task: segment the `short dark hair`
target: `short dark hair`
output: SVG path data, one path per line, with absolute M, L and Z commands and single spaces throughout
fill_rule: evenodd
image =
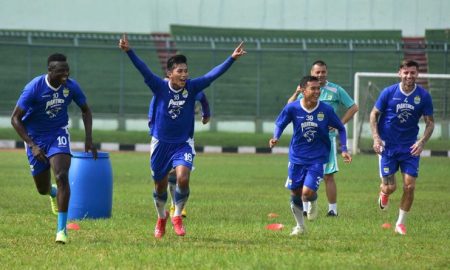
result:
M 175 55 L 171 57 L 167 60 L 167 70 L 170 71 L 174 68 L 175 65 L 184 63 L 187 64 L 187 60 L 186 56 L 182 55 Z
M 327 67 L 326 63 L 322 60 L 316 60 L 316 62 L 315 60 L 311 66 L 311 70 L 315 65 L 321 66 L 323 66 Z
M 406 59 L 402 61 L 399 67 L 399 69 L 401 69 L 407 67 L 413 67 L 413 66 L 417 68 L 418 69 L 419 69 L 419 65 L 416 61 L 407 59 Z
M 52 62 L 56 61 L 59 62 L 66 62 L 67 60 L 66 56 L 63 54 L 59 53 L 55 53 L 51 55 L 50 55 L 47 60 L 47 65 L 51 64 L 49 63 Z
M 306 76 L 305 76 L 300 80 L 300 84 L 299 84 L 301 88 L 306 88 L 306 87 L 309 81 L 310 82 L 315 81 L 319 82 L 319 80 L 316 76 L 312 76 L 308 75 Z

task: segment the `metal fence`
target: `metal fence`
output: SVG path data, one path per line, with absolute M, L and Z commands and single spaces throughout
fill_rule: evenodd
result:
M 240 37 L 216 38 L 189 36 L 168 37 L 145 35 L 128 35 L 131 44 L 138 54 L 154 72 L 162 76 L 164 63 L 167 57 L 175 52 L 187 55 L 191 78 L 201 76 L 220 63 L 230 54 L 239 41 L 244 40 L 248 54 L 235 63 L 231 69 L 219 79 L 206 91 L 214 117 L 221 119 L 254 120 L 273 120 L 283 107 L 288 97 L 293 93 L 300 78 L 309 73 L 310 64 L 319 58 L 327 62 L 329 71 L 329 80 L 340 84 L 352 95 L 354 73 L 358 71 L 371 72 L 395 72 L 404 54 L 405 43 L 393 40 L 360 40 L 281 38 L 265 38 L 261 39 Z M 146 118 L 149 104 L 152 94 L 125 54 L 116 47 L 121 34 L 68 33 L 13 31 L 0 31 L 0 55 L 2 60 L 0 76 L 1 86 L 0 115 L 10 115 L 20 93 L 26 83 L 34 77 L 46 72 L 46 60 L 49 54 L 59 52 L 66 54 L 71 68 L 71 76 L 77 80 L 86 94 L 95 116 L 121 119 L 132 118 Z M 448 73 L 450 62 L 447 43 L 435 43 L 427 42 L 420 50 L 428 56 L 428 69 L 430 73 Z

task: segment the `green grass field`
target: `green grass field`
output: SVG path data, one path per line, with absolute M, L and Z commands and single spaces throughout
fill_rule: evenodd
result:
M 25 154 L 20 150 L 0 151 L 0 218 L 0 263 L 3 269 L 47 269 L 51 268 L 92 269 L 296 269 L 314 268 L 324 269 L 447 269 L 450 262 L 449 247 L 450 188 L 447 181 L 450 158 L 423 158 L 412 211 L 407 220 L 408 236 L 396 236 L 392 230 L 381 229 L 381 223 L 395 223 L 401 194 L 401 189 L 391 196 L 391 208 L 385 214 L 378 210 L 376 203 L 379 182 L 377 175 L 377 160 L 375 156 L 356 156 L 352 165 L 341 165 L 341 172 L 337 175 L 340 217 L 336 218 L 325 218 L 326 201 L 323 186 L 319 192 L 319 219 L 313 222 L 307 222 L 307 235 L 293 238 L 288 235 L 294 222 L 290 212 L 288 191 L 283 187 L 286 176 L 287 155 L 238 155 L 234 154 L 214 155 L 199 154 L 196 160 L 196 169 L 191 176 L 191 196 L 187 206 L 188 216 L 185 220 L 187 236 L 177 237 L 168 223 L 166 236 L 160 240 L 152 238 L 156 217 L 151 194 L 153 186 L 148 169 L 148 153 L 111 153 L 114 178 L 113 215 L 111 219 L 79 221 L 80 231 L 69 231 L 69 243 L 64 246 L 54 244 L 56 217 L 51 214 L 48 198 L 39 195 L 29 174 Z M 266 230 L 265 226 L 270 223 L 285 223 L 285 229 L 275 232 Z M 272 212 L 280 215 L 275 219 L 269 219 L 267 215 Z

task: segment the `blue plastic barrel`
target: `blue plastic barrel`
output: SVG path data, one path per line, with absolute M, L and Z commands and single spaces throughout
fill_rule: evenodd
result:
M 88 218 L 107 218 L 111 217 L 112 205 L 113 183 L 112 167 L 109 158 L 109 153 L 105 152 L 98 152 L 98 157 L 95 161 L 91 152 L 72 152 L 71 166 L 69 172 L 69 180 L 71 192 L 68 213 L 68 219 L 72 220 Z

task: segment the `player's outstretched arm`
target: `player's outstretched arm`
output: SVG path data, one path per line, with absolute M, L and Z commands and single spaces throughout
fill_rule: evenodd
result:
M 131 48 L 126 34 L 123 34 L 122 38 L 119 40 L 119 44 L 118 45 L 121 50 L 127 53 L 128 56 L 132 62 L 134 66 L 138 69 L 141 74 L 150 84 L 152 91 L 155 87 L 156 88 L 154 84 L 159 83 L 163 80 L 162 79 L 155 75 L 148 67 L 134 52 Z
M 231 57 L 236 60 L 239 59 L 239 58 L 247 53 L 244 48 L 244 42 L 242 41 L 235 49 L 232 54 Z
M 214 68 L 204 75 L 198 78 L 193 79 L 191 82 L 193 86 L 193 88 L 202 90 L 208 87 L 212 82 L 218 78 L 228 70 L 234 62 L 236 60 L 246 53 L 243 46 L 243 42 L 241 42 L 235 49 L 230 57 L 229 57 L 222 63 Z
M 131 48 L 129 44 L 129 42 L 127 38 L 127 34 L 125 33 L 123 34 L 121 39 L 119 39 L 119 45 L 118 43 L 119 48 L 125 52 L 129 51 Z

